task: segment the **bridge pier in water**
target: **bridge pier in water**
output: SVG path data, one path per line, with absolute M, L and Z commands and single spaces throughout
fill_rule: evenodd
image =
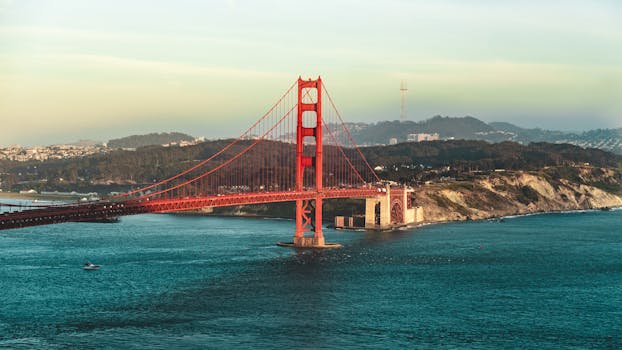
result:
M 414 189 L 408 187 L 402 188 L 392 188 L 388 185 L 385 187 L 386 195 L 376 197 L 366 198 L 365 215 L 365 228 L 373 230 L 388 230 L 393 228 L 415 224 L 420 224 L 424 222 L 423 207 L 415 205 L 415 193 Z
M 313 168 L 315 172 L 315 179 L 313 189 L 316 193 L 314 200 L 296 200 L 296 226 L 292 244 L 282 243 L 278 245 L 291 246 L 298 248 L 331 248 L 342 247 L 338 244 L 327 244 L 322 231 L 323 169 L 323 141 L 322 98 L 322 81 L 319 76 L 316 80 L 308 80 L 298 79 L 297 121 L 296 128 L 296 155 L 295 159 L 296 183 L 296 191 L 302 191 L 307 187 L 304 183 L 305 168 Z M 315 139 L 315 150 L 313 156 L 304 155 L 304 137 L 310 137 Z M 315 114 L 315 125 L 305 125 L 304 112 Z M 313 232 L 312 236 L 305 235 L 306 232 Z
M 308 201 L 300 200 L 296 201 L 296 230 L 293 239 L 293 246 L 298 247 L 323 247 L 326 245 L 322 229 L 322 202 L 322 198 L 316 199 L 313 201 Z M 305 236 L 305 232 L 313 232 L 313 236 Z
M 365 198 L 365 229 L 385 228 L 389 228 L 391 224 L 390 209 L 390 195 L 387 195 L 369 198 Z M 390 187 L 387 185 L 387 191 L 390 191 Z

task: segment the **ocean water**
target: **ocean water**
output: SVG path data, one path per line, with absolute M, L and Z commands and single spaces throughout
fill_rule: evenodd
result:
M 0 231 L 0 348 L 21 349 L 239 349 L 288 348 L 311 349 L 442 348 L 622 349 L 622 211 L 538 215 L 507 219 L 503 222 L 473 222 L 429 226 L 417 229 L 383 233 L 348 232 L 325 229 L 327 241 L 343 243 L 345 248 L 315 252 L 276 247 L 275 241 L 291 239 L 294 223 L 288 220 L 147 215 L 126 217 L 116 224 L 73 223 L 13 230 Z M 102 266 L 100 271 L 85 271 L 80 268 L 86 259 Z

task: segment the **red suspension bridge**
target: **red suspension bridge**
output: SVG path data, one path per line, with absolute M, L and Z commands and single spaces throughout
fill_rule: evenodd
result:
M 42 207 L 33 206 L 25 210 L 0 214 L 0 230 L 66 222 L 93 221 L 128 215 L 184 211 L 203 208 L 292 201 L 296 203 L 296 226 L 292 245 L 302 247 L 326 247 L 322 230 L 322 200 L 329 198 L 366 198 L 388 195 L 380 189 L 380 180 L 367 162 L 351 136 L 321 79 L 305 80 L 299 78 L 263 116 L 243 133 L 220 150 L 178 174 L 141 188 L 96 202 Z

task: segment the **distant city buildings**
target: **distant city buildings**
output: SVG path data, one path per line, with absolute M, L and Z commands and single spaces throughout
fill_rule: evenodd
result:
M 168 147 L 175 146 L 184 147 L 198 144 L 199 143 L 205 142 L 205 137 L 197 137 L 193 139 L 195 140 L 189 141 L 185 141 L 166 143 L 168 144 L 162 144 L 163 147 Z
M 107 153 L 114 150 L 107 147 L 106 144 L 100 144 L 98 145 L 59 145 L 45 146 L 23 147 L 18 145 L 14 145 L 4 148 L 0 148 L 0 160 L 5 160 L 22 162 L 31 161 L 42 161 L 58 159 L 78 158 L 98 154 Z M 176 146 L 183 147 L 194 145 L 205 141 L 205 137 L 196 137 L 193 141 L 186 141 L 174 142 L 167 144 L 163 144 L 164 147 Z M 134 151 L 136 148 L 122 148 L 125 150 Z
M 407 137 L 406 141 L 409 142 L 413 142 L 432 141 L 439 140 L 439 134 L 437 133 L 430 133 L 432 134 L 424 133 L 415 133 L 413 134 L 408 134 Z M 394 137 L 390 137 L 388 143 L 390 145 L 394 145 L 398 143 L 398 139 Z
M 14 145 L 6 148 L 0 148 L 0 160 L 8 160 L 22 162 L 34 160 L 38 161 L 42 161 L 54 159 L 61 159 L 81 157 L 87 156 L 95 154 L 108 152 L 110 150 L 102 146 L 85 146 L 63 145 L 57 145 L 42 147 L 43 146 L 27 147 L 22 147 L 18 145 Z
M 439 134 L 437 133 L 427 134 L 429 133 L 416 133 L 414 134 L 408 134 L 407 137 L 407 142 L 411 142 L 434 141 L 439 140 Z

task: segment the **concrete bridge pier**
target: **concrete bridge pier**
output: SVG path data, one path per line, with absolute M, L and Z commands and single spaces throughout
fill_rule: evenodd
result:
M 389 193 L 390 189 L 387 185 L 387 195 L 370 198 L 366 198 L 365 213 L 365 229 L 388 229 L 391 225 L 390 218 L 391 220 L 390 205 L 389 206 L 390 197 Z
M 402 188 L 391 188 L 388 184 L 385 189 L 387 194 L 380 196 L 366 199 L 365 220 L 365 228 L 375 230 L 387 230 L 402 226 L 413 224 L 421 224 L 424 220 L 423 207 L 415 205 L 415 193 L 414 189 L 408 187 Z

